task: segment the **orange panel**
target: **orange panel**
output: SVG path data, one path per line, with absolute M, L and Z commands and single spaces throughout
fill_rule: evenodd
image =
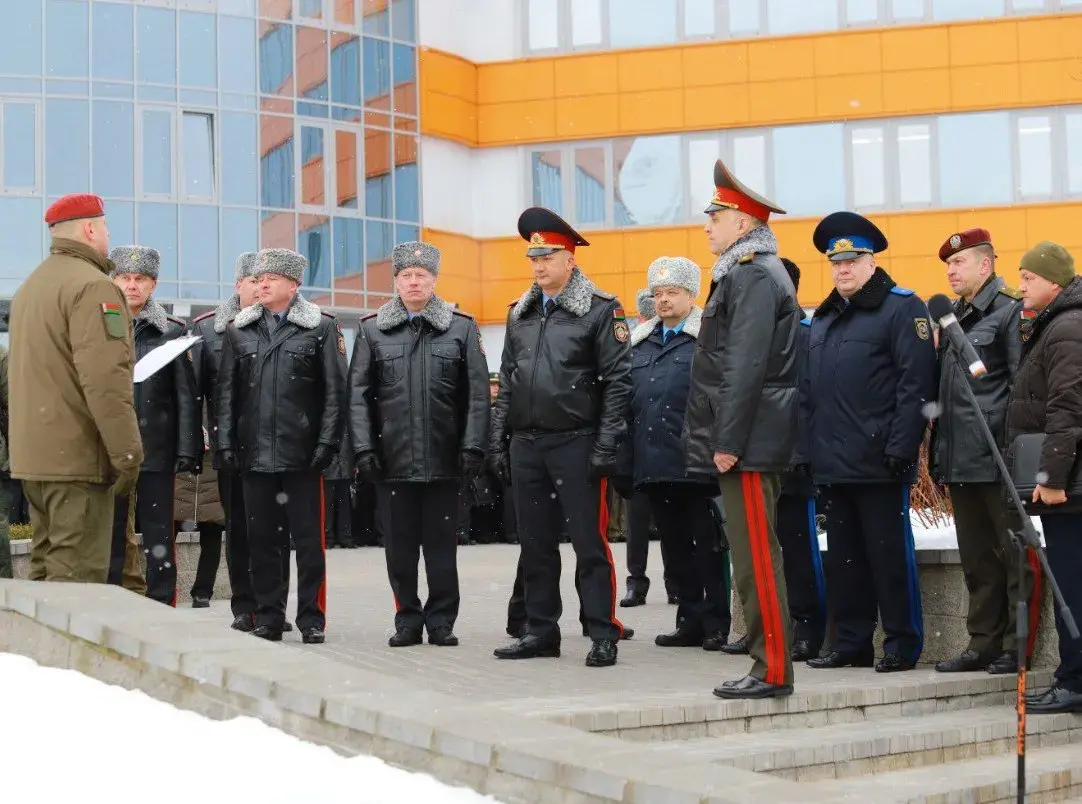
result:
M 619 94 L 619 131 L 631 133 L 646 129 L 661 130 L 682 130 L 684 126 L 683 94 L 679 91 L 668 89 Z
M 775 81 L 785 79 L 803 78 L 812 73 L 815 61 L 815 37 L 787 37 L 756 40 L 748 43 L 749 71 L 754 81 Z
M 904 72 L 883 73 L 883 113 L 889 115 L 932 113 L 951 109 L 950 73 L 942 70 L 929 69 Z
M 666 89 L 677 89 L 683 86 L 682 52 L 677 48 L 652 48 L 647 50 L 620 52 L 617 57 L 618 71 L 618 88 L 620 92 L 636 92 Z
M 526 100 L 551 99 L 554 95 L 554 70 L 553 59 L 527 60 L 482 65 L 478 73 L 478 103 L 485 104 L 515 103 Z
M 1013 21 L 1005 21 L 995 26 L 979 23 L 955 24 L 948 27 L 950 63 L 952 67 L 972 65 L 982 65 L 1012 63 L 1018 61 L 1018 37 L 1017 24 Z
M 498 104 L 482 105 L 478 107 L 478 128 L 480 145 L 493 144 L 505 144 L 519 141 L 534 142 L 556 139 L 556 107 L 553 99 Z
M 1075 59 L 1020 64 L 1020 101 L 1025 106 L 1061 103 L 1077 103 L 1082 101 L 1082 63 Z
M 596 54 L 570 57 L 554 61 L 554 92 L 557 97 L 570 97 L 602 95 L 616 91 L 618 76 L 616 54 Z
M 422 133 L 456 141 L 471 146 L 477 146 L 477 106 L 461 99 L 450 96 L 424 92 L 421 97 L 421 107 L 420 114 Z
M 880 35 L 876 32 L 844 37 L 834 36 L 817 37 L 813 40 L 814 48 L 814 72 L 819 77 L 880 73 L 882 60 Z
M 619 101 L 622 96 L 613 94 L 560 98 L 555 110 L 556 136 L 560 138 L 568 138 L 581 139 L 606 136 L 612 134 L 620 117 L 619 110 Z
M 1058 14 L 1053 16 L 1037 17 L 1031 19 L 1019 20 L 1016 24 L 1018 39 L 1018 59 L 1023 62 L 1077 58 L 1082 37 L 1082 14 Z
M 882 29 L 880 33 L 882 65 L 884 71 L 903 71 L 923 69 L 948 69 L 950 62 L 950 36 L 948 27 L 929 26 L 897 29 Z
M 750 121 L 750 91 L 748 85 L 732 84 L 719 86 L 701 86 L 684 89 L 684 120 L 686 128 L 694 130 L 706 130 L 744 125 Z
M 459 98 L 473 103 L 477 103 L 477 92 L 478 70 L 477 66 L 460 57 L 429 48 L 419 48 L 419 63 L 423 78 L 425 92 L 434 92 Z
M 1019 65 L 1012 63 L 959 68 L 951 71 L 951 96 L 955 110 L 976 109 L 987 109 L 998 104 L 1004 106 L 1016 106 L 1020 101 L 1019 80 Z
M 816 119 L 815 79 L 806 79 L 775 81 L 754 85 L 749 97 L 750 107 L 750 121 L 766 123 L 781 123 Z
M 746 43 L 740 42 L 687 47 L 683 49 L 683 67 L 684 83 L 685 87 L 704 86 L 714 86 L 720 84 L 745 84 L 749 79 L 748 47 Z
M 842 119 L 855 113 L 863 116 L 881 114 L 883 106 L 883 76 L 879 73 L 863 75 L 853 75 L 817 78 L 814 83 L 816 88 L 815 95 L 817 117 L 828 118 Z

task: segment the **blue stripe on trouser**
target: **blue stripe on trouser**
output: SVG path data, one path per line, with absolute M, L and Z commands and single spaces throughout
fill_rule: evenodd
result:
M 816 590 L 821 612 L 825 612 L 827 607 L 825 580 L 816 522 L 816 505 L 814 497 L 809 497 L 807 501 L 808 524 L 812 562 L 815 578 Z
M 910 515 L 910 489 L 908 485 L 903 485 L 903 507 L 902 512 L 905 537 L 906 542 L 905 546 L 906 564 L 908 579 L 909 605 L 911 624 L 914 631 L 917 635 L 917 646 L 913 655 L 909 658 L 916 663 L 923 649 L 924 635 L 920 585 L 915 553 L 915 544 Z

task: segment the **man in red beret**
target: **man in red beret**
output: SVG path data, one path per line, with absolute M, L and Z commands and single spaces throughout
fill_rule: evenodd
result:
M 114 495 L 128 495 L 138 476 L 144 452 L 133 404 L 131 334 L 132 318 L 121 291 L 109 280 L 108 233 L 102 200 L 93 194 L 67 195 L 51 205 L 44 216 L 52 237 L 49 256 L 23 283 L 12 300 L 10 326 L 10 447 L 12 476 L 22 481 L 34 530 L 29 575 L 32 580 L 106 583 L 109 564 Z
M 978 435 L 978 416 L 983 415 L 996 436 L 1002 440 L 1008 399 L 1020 359 L 1020 293 L 1008 287 L 995 270 L 996 255 L 987 229 L 975 228 L 950 235 L 941 246 L 938 257 L 946 264 L 947 280 L 958 297 L 954 304 L 954 313 L 988 371 L 975 380 L 944 341 L 939 344 L 939 415 L 934 425 L 929 468 L 935 481 L 946 485 L 952 501 L 960 557 L 969 594 L 967 624 L 969 643 L 963 652 L 936 665 L 939 672 L 966 672 L 985 669 L 992 674 L 1017 672 L 1015 637 L 1015 607 L 1020 595 L 1033 596 L 1029 603 L 1030 622 L 1027 656 L 1033 651 L 1040 592 L 1039 564 L 1031 557 L 1024 590 L 1019 589 L 1016 548 L 1012 545 L 1009 528 L 1020 528 L 1014 511 L 1004 503 L 1001 479 L 991 450 Z M 980 408 L 974 408 L 963 384 L 968 382 Z

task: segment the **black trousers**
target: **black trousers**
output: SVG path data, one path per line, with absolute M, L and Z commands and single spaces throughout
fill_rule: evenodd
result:
M 1041 521 L 1049 567 L 1059 584 L 1066 603 L 1077 621 L 1082 619 L 1082 584 L 1077 580 L 1082 572 L 1082 513 L 1043 515 Z M 1072 640 L 1057 609 L 1055 621 L 1057 631 L 1060 662 L 1054 674 L 1056 684 L 1074 692 L 1082 693 L 1082 638 Z
M 142 535 L 142 546 L 146 559 L 147 597 L 170 606 L 176 606 L 177 590 L 177 565 L 174 524 L 174 490 L 175 476 L 168 472 L 141 472 L 138 479 L 136 499 L 136 531 Z M 125 532 L 128 514 L 129 497 L 119 497 L 115 499 L 109 578 L 119 584 L 123 569 L 126 539 Z
M 240 475 L 219 470 L 218 477 L 219 494 L 226 514 L 225 547 L 227 569 L 231 590 L 231 609 L 234 616 L 255 615 L 256 607 L 251 574 L 251 559 L 248 537 L 248 522 L 244 501 L 243 486 Z M 283 586 L 284 591 L 281 603 L 283 612 L 286 605 L 290 575 L 290 554 L 288 550 L 283 552 L 282 560 Z
M 527 623 L 525 584 L 525 570 L 523 562 L 523 552 L 520 548 L 516 570 L 516 575 L 511 596 L 508 603 L 507 624 L 508 631 L 515 631 Z M 582 603 L 580 584 L 580 577 L 576 566 L 575 583 L 576 594 L 579 600 L 579 622 L 585 629 L 586 623 Z
M 383 546 L 383 540 L 380 519 L 376 512 L 376 492 L 374 483 L 358 481 L 356 489 L 356 500 L 353 508 L 352 531 L 356 543 L 361 546 Z
M 241 476 L 247 518 L 252 587 L 254 596 L 256 624 L 281 629 L 284 625 L 289 573 L 283 571 L 283 565 L 288 568 L 290 535 L 296 547 L 298 602 L 296 624 L 299 629 L 315 628 L 324 629 L 326 625 L 326 569 L 324 535 L 323 477 L 313 472 L 258 473 L 250 472 Z
M 512 439 L 510 452 L 513 489 L 525 577 L 525 601 L 529 633 L 545 638 L 559 638 L 559 620 L 562 613 L 560 586 L 561 563 L 559 549 L 560 532 L 565 528 L 577 556 L 576 576 L 585 622 L 591 639 L 619 640 L 624 628 L 615 615 L 617 586 L 614 564 L 606 535 L 608 514 L 605 498 L 608 483 L 589 480 L 588 466 L 595 439 L 593 434 L 536 434 L 516 433 Z
M 200 539 L 200 551 L 195 578 L 191 590 L 192 598 L 212 599 L 214 586 L 220 564 L 222 548 L 222 539 L 225 528 L 221 524 L 209 522 L 197 523 Z
M 677 626 L 709 635 L 720 634 L 727 638 L 731 625 L 729 555 L 708 506 L 713 487 L 705 489 L 689 484 L 666 483 L 646 485 L 645 492 L 666 555 L 667 572 L 676 589 L 679 600 L 676 617 Z
M 350 491 L 351 482 L 347 480 L 324 480 L 325 510 L 325 540 L 328 545 L 353 546 L 352 509 L 352 501 Z
M 923 648 L 923 616 L 909 508 L 909 486 L 901 483 L 880 484 L 845 484 L 825 487 L 820 494 L 825 509 L 828 544 L 826 567 L 828 601 L 836 632 L 833 648 L 840 651 L 870 650 L 878 613 L 885 635 L 884 652 L 896 654 L 906 660 L 917 661 Z
M 426 483 L 381 483 L 376 486 L 378 514 L 383 522 L 387 570 L 396 608 L 395 627 L 419 631 L 426 627 L 430 635 L 436 628 L 453 628 L 458 615 L 460 599 L 457 565 L 456 517 L 459 505 L 460 485 L 458 481 L 437 481 Z M 429 597 L 422 608 L 418 592 L 418 562 L 423 551 Z
M 776 528 L 783 555 L 783 564 L 794 641 L 807 640 L 814 653 L 818 653 L 824 641 L 826 624 L 826 588 L 815 520 L 816 506 L 815 498 L 780 494 L 776 510 Z
M 651 521 L 652 515 L 650 502 L 646 491 L 639 489 L 631 496 L 626 543 L 626 556 L 629 582 L 649 583 L 647 574 Z M 661 539 L 661 550 L 667 591 L 671 585 L 675 588 L 674 584 L 670 584 L 666 543 Z

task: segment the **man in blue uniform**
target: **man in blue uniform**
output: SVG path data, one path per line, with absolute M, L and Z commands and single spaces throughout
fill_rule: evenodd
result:
M 836 212 L 821 220 L 813 235 L 814 246 L 830 260 L 835 288 L 816 311 L 811 322 L 806 370 L 802 375 L 801 404 L 807 430 L 811 471 L 825 509 L 828 545 L 826 561 L 828 602 L 837 633 L 831 650 L 807 663 L 816 668 L 873 666 L 873 636 L 879 611 L 886 636 L 883 658 L 874 666 L 879 673 L 913 669 L 923 648 L 923 620 L 909 509 L 909 488 L 916 478 L 916 462 L 927 423 L 926 407 L 935 395 L 936 358 L 926 304 L 910 290 L 898 287 L 873 257 L 887 248 L 886 236 L 869 220 L 852 212 Z

